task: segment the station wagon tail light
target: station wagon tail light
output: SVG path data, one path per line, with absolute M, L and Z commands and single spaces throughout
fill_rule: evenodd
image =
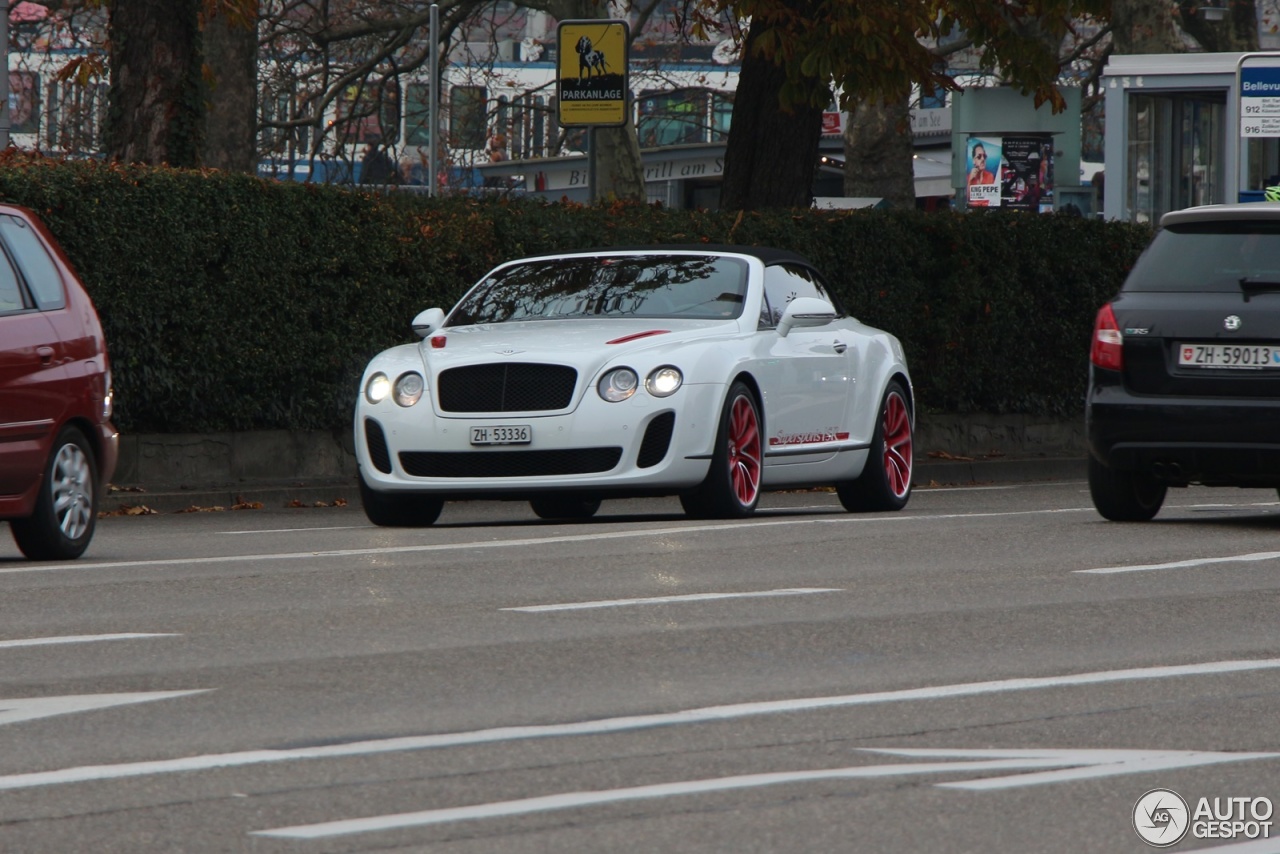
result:
M 647 378 L 645 384 L 646 389 L 652 396 L 662 398 L 669 396 L 679 389 L 683 381 L 682 374 L 678 368 L 669 365 L 660 367 L 651 372 Z
M 394 387 L 394 398 L 396 403 L 403 407 L 412 407 L 420 400 L 425 386 L 423 377 L 415 372 L 409 372 L 400 376 L 396 381 Z
M 614 369 L 605 374 L 598 383 L 597 388 L 600 397 L 609 402 L 621 402 L 630 398 L 635 392 L 639 384 L 638 374 L 630 368 L 625 367 Z
M 365 390 L 366 399 L 372 404 L 377 404 L 388 398 L 391 392 L 391 385 L 390 381 L 386 375 L 380 372 L 370 377 L 366 385 Z
M 1123 366 L 1123 337 L 1118 326 L 1111 304 L 1106 304 L 1098 311 L 1096 319 L 1090 359 L 1093 365 L 1108 370 L 1120 371 Z

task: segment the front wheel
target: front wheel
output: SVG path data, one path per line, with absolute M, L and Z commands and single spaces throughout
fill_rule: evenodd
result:
M 530 505 L 534 513 L 541 519 L 554 520 L 584 520 L 592 518 L 601 506 L 601 500 L 572 495 L 547 495 L 536 497 L 530 500 Z
M 905 389 L 897 380 L 889 382 L 882 401 L 866 463 L 861 475 L 853 481 L 836 484 L 837 494 L 844 509 L 853 512 L 878 511 L 897 511 L 903 509 L 909 501 L 913 463 L 913 423 Z
M 96 462 L 93 451 L 83 433 L 74 427 L 66 427 L 57 435 L 46 467 L 33 514 L 28 518 L 12 520 L 10 524 L 15 541 L 24 555 L 33 560 L 65 560 L 77 558 L 85 551 L 94 533 L 99 499 Z
M 1091 498 L 1098 513 L 1108 520 L 1141 522 L 1150 520 L 1159 512 L 1167 493 L 1167 486 L 1150 477 L 1134 472 L 1119 471 L 1103 464 L 1090 455 L 1088 459 L 1088 481 Z
M 444 501 L 440 498 L 411 494 L 384 493 L 373 490 L 365 481 L 362 474 L 359 481 L 360 495 L 364 511 L 368 519 L 376 525 L 386 527 L 428 527 L 436 521 L 441 513 Z
M 751 389 L 741 381 L 732 384 L 722 412 L 708 476 L 694 491 L 679 496 L 683 509 L 691 518 L 746 518 L 753 514 L 759 500 L 762 469 L 762 445 L 759 409 Z

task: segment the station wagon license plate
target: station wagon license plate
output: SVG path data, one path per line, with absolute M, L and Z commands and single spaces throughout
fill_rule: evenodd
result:
M 1272 368 L 1280 369 L 1280 346 L 1220 344 L 1202 344 L 1178 343 L 1178 363 L 1180 367 L 1253 369 Z
M 532 428 L 528 425 L 504 425 L 500 426 L 471 426 L 470 443 L 476 445 L 527 444 L 532 442 Z

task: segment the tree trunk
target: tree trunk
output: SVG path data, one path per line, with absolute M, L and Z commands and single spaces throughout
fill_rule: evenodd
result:
M 753 47 L 763 25 L 753 21 L 745 43 L 727 143 L 720 207 L 726 210 L 751 210 L 786 207 L 808 207 L 811 203 L 813 182 L 821 133 L 822 108 L 800 103 L 787 112 L 780 105 L 780 94 L 786 79 L 786 72 L 772 60 L 759 56 Z
M 594 194 L 596 201 L 622 200 L 645 201 L 647 197 L 644 185 L 643 163 L 640 151 L 636 129 L 629 117 L 627 124 L 621 127 L 598 128 L 595 135 L 595 142 L 598 149 L 596 156 L 596 186 Z
M 229 21 L 227 14 L 216 14 L 205 23 L 202 43 L 204 56 L 209 72 L 206 78 L 202 157 L 202 165 L 228 171 L 255 173 L 257 162 L 255 132 L 257 117 L 257 35 L 254 29 Z
M 157 165 L 165 163 L 177 167 L 199 166 L 201 112 L 201 57 L 198 18 L 199 0 L 108 0 L 108 26 L 110 79 L 105 137 L 106 154 L 113 159 Z
M 888 207 L 911 209 L 915 207 L 914 148 L 908 100 L 893 103 L 869 102 L 855 104 L 850 113 L 844 134 L 845 167 L 844 174 L 844 192 L 847 197 L 883 198 Z

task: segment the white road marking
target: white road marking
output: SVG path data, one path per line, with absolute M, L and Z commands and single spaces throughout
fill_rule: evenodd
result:
M 10 648 L 109 641 L 167 637 L 176 637 L 181 635 L 170 633 L 118 633 L 116 634 L 65 636 L 57 636 L 0 641 L 0 648 Z
M 842 588 L 792 588 L 765 591 L 728 593 L 706 593 L 612 600 L 502 608 L 499 610 L 522 612 L 543 612 L 616 607 L 639 605 L 679 603 L 725 599 L 775 597 L 837 592 L 843 592 Z
M 179 697 L 203 693 L 209 689 L 134 693 L 72 695 L 55 697 L 8 699 L 0 699 L 0 725 L 4 725 L 46 717 Z
M 630 528 L 622 530 L 507 540 L 495 540 L 284 553 L 241 554 L 206 557 L 187 557 L 113 562 L 19 565 L 0 569 L 0 574 L 7 574 L 61 570 L 93 570 L 158 566 L 211 564 L 240 562 L 352 557 L 497 548 L 527 548 L 536 546 L 607 539 L 629 539 L 721 531 L 804 525 L 845 525 L 990 518 L 1053 514 L 1095 512 L 1092 507 L 1036 510 L 919 515 L 838 516 L 833 518 L 801 519 L 756 519 L 729 523 L 658 528 Z
M 374 528 L 374 525 L 349 525 L 347 526 L 331 526 L 275 529 L 220 531 L 216 533 L 227 535 L 270 534 L 281 533 L 328 531 Z
M 580 791 L 465 806 L 334 821 L 256 831 L 251 835 L 296 839 L 316 839 L 469 820 L 505 817 L 603 804 L 820 781 L 932 774 L 978 773 L 999 770 L 1060 769 L 968 782 L 939 784 L 944 787 L 979 788 L 990 789 L 1150 771 L 1258 759 L 1280 758 L 1280 754 L 1248 754 L 1126 750 L 960 751 L 901 750 L 883 749 L 870 752 L 900 755 L 945 757 L 952 756 L 974 757 L 977 761 L 953 761 L 865 766 L 753 774 L 595 791 Z
M 1263 552 L 1231 556 L 1192 559 L 1154 564 L 1107 567 L 1073 571 L 1082 574 L 1107 574 L 1178 569 L 1224 563 L 1265 561 L 1280 558 L 1280 552 Z
M 443 748 L 527 739 L 604 734 L 667 726 L 717 722 L 753 716 L 906 701 L 929 700 L 1117 682 L 1280 669 L 1280 658 L 1226 661 L 967 683 L 870 693 L 711 706 L 666 713 L 617 717 L 559 724 L 501 727 L 472 731 L 368 740 L 285 750 L 267 749 L 108 765 L 87 766 L 0 776 L 0 791 L 14 789 L 298 760 L 342 757 Z

